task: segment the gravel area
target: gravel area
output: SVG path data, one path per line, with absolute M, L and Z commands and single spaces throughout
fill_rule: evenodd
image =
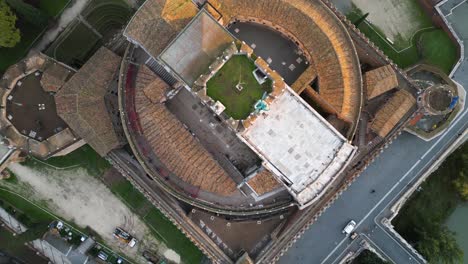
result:
M 141 263 L 146 263 L 140 253 L 145 249 L 151 249 L 161 253 L 174 262 L 180 262 L 180 257 L 173 251 L 166 248 L 164 244 L 155 239 L 148 228 L 124 203 L 111 193 L 105 185 L 97 179 L 87 174 L 86 170 L 79 168 L 64 170 L 58 170 L 46 168 L 32 168 L 17 164 L 11 164 L 9 169 L 15 173 L 20 182 L 27 182 L 31 187 L 27 196 L 36 201 L 45 201 L 48 207 L 58 215 L 73 222 L 82 227 L 88 226 L 99 234 L 110 247 L 123 253 Z M 140 241 L 135 248 L 131 248 L 118 242 L 112 235 L 115 227 L 122 227 Z

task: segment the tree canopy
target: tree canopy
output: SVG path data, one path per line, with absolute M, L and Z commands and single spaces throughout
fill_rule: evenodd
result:
M 0 33 L 1 31 L 0 38 L 0 47 L 8 47 L 10 48 L 15 46 L 20 40 L 20 31 L 16 27 L 16 22 L 17 18 L 15 14 L 11 11 L 10 7 L 6 4 L 5 0 L 0 0 Z
M 45 27 L 47 25 L 48 19 L 47 15 L 40 10 L 31 5 L 26 3 L 21 0 L 5 0 L 8 4 L 16 13 L 20 18 L 21 19 L 29 23 L 30 24 L 35 26 L 39 28 Z
M 455 238 L 455 234 L 446 227 L 442 225 L 434 224 L 432 230 L 417 230 L 420 234 L 421 239 L 418 243 L 418 251 L 427 258 L 427 260 L 431 263 L 452 264 L 461 263 L 464 255 Z
M 468 154 L 465 153 L 461 155 L 461 166 L 458 178 L 457 178 L 453 181 L 454 185 L 458 192 L 461 198 L 465 200 L 468 200 Z

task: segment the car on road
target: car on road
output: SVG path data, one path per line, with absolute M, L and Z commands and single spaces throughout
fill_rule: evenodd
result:
M 353 220 L 351 220 L 345 227 L 342 231 L 342 233 L 348 235 L 354 230 L 356 226 L 356 222 Z

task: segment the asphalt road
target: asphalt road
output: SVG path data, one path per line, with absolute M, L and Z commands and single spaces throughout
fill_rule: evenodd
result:
M 468 119 L 466 106 L 464 111 L 456 118 L 448 129 L 439 137 L 429 142 L 424 141 L 412 135 L 404 133 L 391 144 L 332 205 L 289 250 L 278 262 L 283 263 L 338 263 L 348 252 L 359 249 L 361 241 L 365 240 L 385 257 L 395 263 L 423 263 L 419 258 L 400 243 L 390 231 L 381 224 L 381 220 L 389 214 L 388 210 L 402 194 L 410 188 L 417 180 L 450 145 L 462 133 L 467 129 Z M 468 39 L 468 29 L 464 23 L 467 19 L 464 10 L 468 10 L 468 4 L 465 0 L 455 9 L 450 9 L 446 18 L 456 31 L 462 40 Z M 468 59 L 464 57 L 460 66 L 453 75 L 454 80 L 468 88 Z M 344 236 L 341 232 L 344 227 L 352 218 L 358 223 L 356 230 L 361 235 L 354 241 Z M 375 193 L 370 192 L 374 189 Z

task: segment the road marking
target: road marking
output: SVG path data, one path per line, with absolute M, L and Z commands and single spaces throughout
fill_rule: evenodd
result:
M 373 244 L 373 246 L 377 248 L 387 259 L 388 260 L 389 260 L 394 263 L 398 263 L 396 262 L 385 253 L 385 251 L 384 251 L 372 240 L 367 236 L 365 234 L 361 234 L 366 238 L 366 240 L 369 242 Z
M 359 222 L 358 223 L 355 228 L 356 229 L 368 218 L 370 214 L 372 214 L 375 210 L 390 194 L 400 183 L 400 181 L 396 183 L 374 207 L 365 215 L 363 219 Z M 339 244 L 338 246 L 333 249 L 330 253 L 321 263 L 325 263 L 338 248 L 347 238 L 346 236 Z M 411 172 L 420 162 L 421 161 L 417 161 L 410 169 L 402 178 L 404 178 L 408 176 Z
M 402 179 L 406 178 L 412 171 L 421 161 L 422 160 L 418 160 L 392 188 L 386 194 L 369 212 L 356 226 L 357 229 L 369 216 L 387 197 L 397 186 L 401 183 Z M 426 156 L 428 152 L 432 151 L 433 148 L 446 136 L 449 131 L 453 129 L 456 124 L 465 116 L 468 111 L 464 110 L 466 111 L 456 119 L 450 126 L 431 147 L 429 150 L 427 150 L 423 157 Z M 325 263 L 338 248 L 339 247 L 344 243 L 347 238 L 346 236 L 330 253 L 321 263 Z M 387 205 L 377 216 L 387 208 L 388 204 Z M 415 174 L 415 178 L 419 173 L 418 171 L 418 174 Z M 424 169 L 423 167 L 420 171 Z M 389 204 L 392 202 L 390 200 Z M 411 253 L 410 256 L 412 256 Z M 396 198 L 392 199 L 393 200 Z M 374 220 L 375 222 L 375 217 Z M 398 244 L 401 246 L 399 243 Z
M 380 227 L 385 233 L 403 249 L 409 254 L 409 255 L 415 257 L 407 249 L 407 248 L 401 245 L 393 236 L 393 235 L 388 232 L 386 227 L 382 226 L 378 220 L 377 222 L 377 219 L 383 212 L 391 204 L 395 201 L 395 199 L 399 198 L 401 193 L 406 189 L 402 188 L 398 194 L 377 214 L 374 218 L 374 223 Z M 410 180 L 410 181 L 416 178 L 418 178 L 416 177 L 422 173 L 420 172 L 427 168 L 423 167 L 416 173 L 414 178 Z M 438 151 L 434 157 L 426 164 L 428 164 L 438 155 L 440 151 L 442 151 L 445 148 L 441 148 L 439 152 Z M 444 136 L 445 138 L 445 132 L 442 136 L 434 145 L 437 145 Z M 444 147 L 449 144 L 451 142 L 447 142 L 444 146 Z M 466 113 L 466 112 L 461 116 L 459 117 L 463 117 Z M 454 121 L 453 125 L 457 124 Z M 463 128 L 457 131 L 458 134 L 458 131 L 462 130 Z M 448 132 L 449 130 L 445 131 Z M 453 128 L 453 126 L 450 127 Z

